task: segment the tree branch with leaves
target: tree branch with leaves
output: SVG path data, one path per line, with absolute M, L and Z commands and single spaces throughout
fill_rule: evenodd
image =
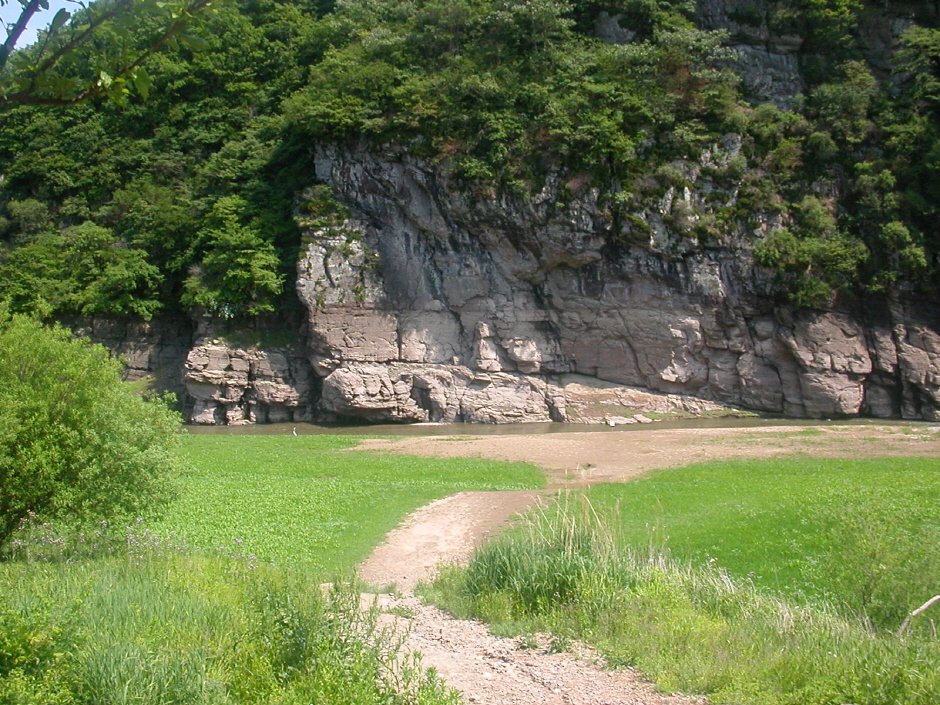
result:
M 23 6 L 18 18 L 7 27 L 7 37 L 0 49 L 0 104 L 70 105 L 103 95 L 120 101 L 135 92 L 146 98 L 150 88 L 150 79 L 143 65 L 147 59 L 165 47 L 179 49 L 181 45 L 195 51 L 208 48 L 207 40 L 186 32 L 193 20 L 210 9 L 219 0 L 98 0 L 89 4 L 76 0 L 77 12 L 60 9 L 35 43 L 28 47 L 17 49 L 17 44 L 39 11 L 49 9 L 48 0 L 16 0 Z M 15 0 L 0 0 L 0 5 L 7 5 Z

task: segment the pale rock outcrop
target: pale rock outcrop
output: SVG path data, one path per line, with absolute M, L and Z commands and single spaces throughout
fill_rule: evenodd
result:
M 342 417 L 354 417 L 375 421 L 502 423 L 563 420 L 562 411 L 553 406 L 564 399 L 561 391 L 540 378 L 511 373 L 479 373 L 459 365 L 429 366 L 411 364 L 377 365 L 352 363 L 333 372 L 324 379 L 322 402 L 324 408 Z
M 307 359 L 287 348 L 270 350 L 252 348 L 230 347 L 220 341 L 207 341 L 192 348 L 187 356 L 184 367 L 185 390 L 192 403 L 189 418 L 193 423 L 239 425 L 251 423 L 302 421 L 309 420 L 309 406 L 311 402 L 312 380 Z
M 330 185 L 351 215 L 338 229 L 310 234 L 299 267 L 298 291 L 308 310 L 308 350 L 313 369 L 323 378 L 322 412 L 377 421 L 506 421 L 630 419 L 641 413 L 703 413 L 723 405 L 811 418 L 868 414 L 885 417 L 937 418 L 940 344 L 933 326 L 899 304 L 879 310 L 800 311 L 776 303 L 766 274 L 753 264 L 746 245 L 764 230 L 778 226 L 771 217 L 754 219 L 757 230 L 729 231 L 721 248 L 703 249 L 685 230 L 663 226 L 662 214 L 680 197 L 703 214 L 711 207 L 701 193 L 712 188 L 702 164 L 728 161 L 741 145 L 731 135 L 708 149 L 700 164 L 676 164 L 694 184 L 653 203 L 626 222 L 611 219 L 596 188 L 562 198 L 563 179 L 550 176 L 541 194 L 528 199 L 506 194 L 479 195 L 454 181 L 443 164 L 430 165 L 394 149 L 321 149 L 316 161 L 318 179 Z M 573 373 L 614 385 L 603 392 L 609 401 L 584 402 L 563 379 Z M 608 404 L 604 414 L 579 412 L 577 405 Z M 637 243 L 637 221 L 649 225 L 649 241 Z M 351 246 L 337 248 L 337 237 L 356 232 Z

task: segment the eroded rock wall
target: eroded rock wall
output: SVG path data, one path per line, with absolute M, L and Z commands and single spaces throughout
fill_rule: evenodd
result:
M 516 422 L 553 420 L 626 423 L 649 419 L 647 414 L 710 413 L 727 406 L 812 418 L 848 415 L 940 420 L 940 315 L 934 302 L 912 302 L 901 297 L 841 305 L 829 311 L 800 311 L 775 303 L 766 273 L 753 265 L 748 245 L 782 224 L 778 215 L 754 213 L 710 242 L 698 242 L 694 225 L 737 202 L 737 188 L 728 175 L 742 160 L 740 137 L 729 133 L 696 160 L 669 164 L 682 186 L 666 186 L 627 219 L 608 210 L 603 194 L 578 175 L 550 176 L 535 198 L 471 188 L 453 179 L 444 163 L 429 164 L 395 148 L 319 147 L 311 183 L 328 184 L 351 214 L 343 223 L 307 222 L 296 290 L 308 313 L 304 325 L 282 322 L 283 341 L 247 344 L 202 322 L 177 321 L 131 324 L 97 321 L 84 327 L 126 359 L 129 378 L 152 376 L 182 397 L 190 421 L 213 424 L 317 420 Z M 806 38 L 779 19 L 793 5 L 783 0 L 697 0 L 698 15 L 704 28 L 726 30 L 737 57 L 732 63 L 750 100 L 786 106 L 806 88 L 802 71 L 813 58 Z M 862 37 L 868 63 L 887 77 L 888 57 L 914 16 L 937 16 L 937 4 L 891 0 L 863 17 Z M 615 44 L 632 41 L 632 33 L 603 12 L 597 19 L 596 34 Z
M 302 345 L 279 345 L 275 346 L 239 345 L 214 339 L 201 341 L 188 352 L 183 367 L 183 377 L 187 399 L 187 417 L 193 423 L 215 425 L 242 425 L 247 424 L 309 421 L 311 412 L 313 379 Z
M 184 362 L 192 345 L 193 327 L 189 320 L 182 318 L 157 318 L 148 322 L 97 317 L 64 321 L 76 334 L 103 345 L 124 363 L 124 378 L 129 381 L 149 380 L 153 388 L 159 392 L 171 392 L 181 401 L 185 396 L 185 387 L 181 373 Z
M 811 418 L 860 415 L 940 420 L 940 340 L 936 305 L 893 298 L 823 311 L 798 310 L 776 304 L 764 274 L 754 264 L 745 245 L 760 233 L 743 230 L 707 247 L 666 219 L 678 199 L 694 204 L 694 213 L 707 214 L 717 189 L 699 164 L 679 164 L 694 185 L 680 193 L 673 189 L 628 219 L 613 218 L 591 187 L 571 196 L 570 185 L 551 178 L 538 198 L 468 191 L 440 165 L 430 165 L 396 150 L 332 149 L 317 154 L 317 175 L 350 208 L 350 217 L 340 224 L 307 229 L 296 289 L 307 311 L 306 322 L 271 321 L 260 332 L 229 330 L 215 322 L 169 319 L 137 324 L 97 319 L 76 324 L 78 331 L 106 344 L 126 362 L 128 379 L 153 378 L 157 387 L 178 393 L 189 421 L 206 425 L 356 419 L 375 422 L 461 421 L 487 423 L 557 421 L 633 423 L 657 414 L 704 414 L 732 407 Z M 704 161 L 732 159 L 738 145 L 731 135 L 705 154 Z M 773 217 L 757 217 L 748 228 L 774 228 Z
M 352 214 L 342 225 L 310 230 L 299 266 L 298 291 L 309 312 L 308 347 L 313 368 L 323 379 L 322 409 L 340 416 L 380 421 L 467 421 L 566 420 L 573 417 L 565 375 L 574 374 L 674 398 L 815 418 L 863 414 L 936 419 L 940 403 L 937 328 L 897 302 L 886 302 L 877 310 L 798 311 L 774 304 L 764 277 L 741 243 L 753 240 L 755 233 L 732 233 L 722 246 L 709 249 L 663 225 L 672 203 L 657 202 L 624 224 L 606 212 L 595 189 L 573 197 L 551 178 L 538 199 L 470 191 L 452 180 L 446 169 L 392 150 L 328 149 L 317 153 L 317 179 L 330 185 Z M 662 199 L 684 198 L 706 213 L 709 202 L 701 198 L 708 177 L 700 177 L 694 189 Z M 709 158 L 728 158 L 737 147 L 732 138 L 717 145 Z M 645 222 L 650 241 L 637 243 L 637 218 Z

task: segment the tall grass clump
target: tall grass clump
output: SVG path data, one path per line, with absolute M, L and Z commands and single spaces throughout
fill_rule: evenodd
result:
M 377 626 L 375 613 L 360 609 L 358 592 L 348 589 L 325 590 L 304 576 L 268 566 L 251 566 L 239 560 L 161 551 L 145 551 L 75 562 L 8 562 L 0 564 L 0 699 L 4 705 L 171 705 L 236 705 L 242 703 L 384 705 L 436 705 L 455 702 L 453 694 L 433 675 L 413 662 L 396 661 L 400 638 Z
M 549 631 L 563 637 L 581 639 L 599 647 L 612 665 L 637 667 L 663 690 L 705 694 L 714 702 L 756 705 L 926 705 L 940 702 L 940 646 L 935 639 L 873 631 L 863 620 L 847 617 L 828 604 L 801 605 L 737 579 L 713 564 L 694 565 L 672 559 L 661 547 L 624 548 L 614 528 L 618 522 L 609 515 L 598 516 L 588 500 L 567 499 L 558 508 L 541 511 L 518 530 L 497 538 L 478 551 L 466 569 L 448 569 L 428 592 L 438 603 L 460 615 L 484 618 L 505 634 Z

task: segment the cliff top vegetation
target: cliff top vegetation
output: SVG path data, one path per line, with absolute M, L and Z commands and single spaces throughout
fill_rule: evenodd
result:
M 483 184 L 520 198 L 539 189 L 546 174 L 560 171 L 600 187 L 613 219 L 626 220 L 667 189 L 693 186 L 676 165 L 695 161 L 727 133 L 741 136 L 742 151 L 711 177 L 731 199 L 693 218 L 672 212 L 670 227 L 698 248 L 752 247 L 758 262 L 777 274 L 778 291 L 798 305 L 823 306 L 839 291 L 865 295 L 935 286 L 938 268 L 940 41 L 935 14 L 899 18 L 910 26 L 896 48 L 875 56 L 865 28 L 898 9 L 860 0 L 756 2 L 727 20 L 729 31 L 705 31 L 697 4 L 686 0 L 305 0 L 240 0 L 194 20 L 191 31 L 207 44 L 147 58 L 150 97 L 118 103 L 94 101 L 61 109 L 6 105 L 0 121 L 0 294 L 16 311 L 149 316 L 194 309 L 225 317 L 262 314 L 291 305 L 290 284 L 302 239 L 294 217 L 299 193 L 313 181 L 311 162 L 317 144 L 390 144 L 458 173 L 472 190 Z M 804 93 L 784 104 L 758 103 L 742 87 L 734 50 L 747 26 L 780 37 L 797 37 Z M 753 222 L 758 215 L 775 220 L 777 227 L 760 229 Z M 614 26 L 617 43 L 601 38 Z

